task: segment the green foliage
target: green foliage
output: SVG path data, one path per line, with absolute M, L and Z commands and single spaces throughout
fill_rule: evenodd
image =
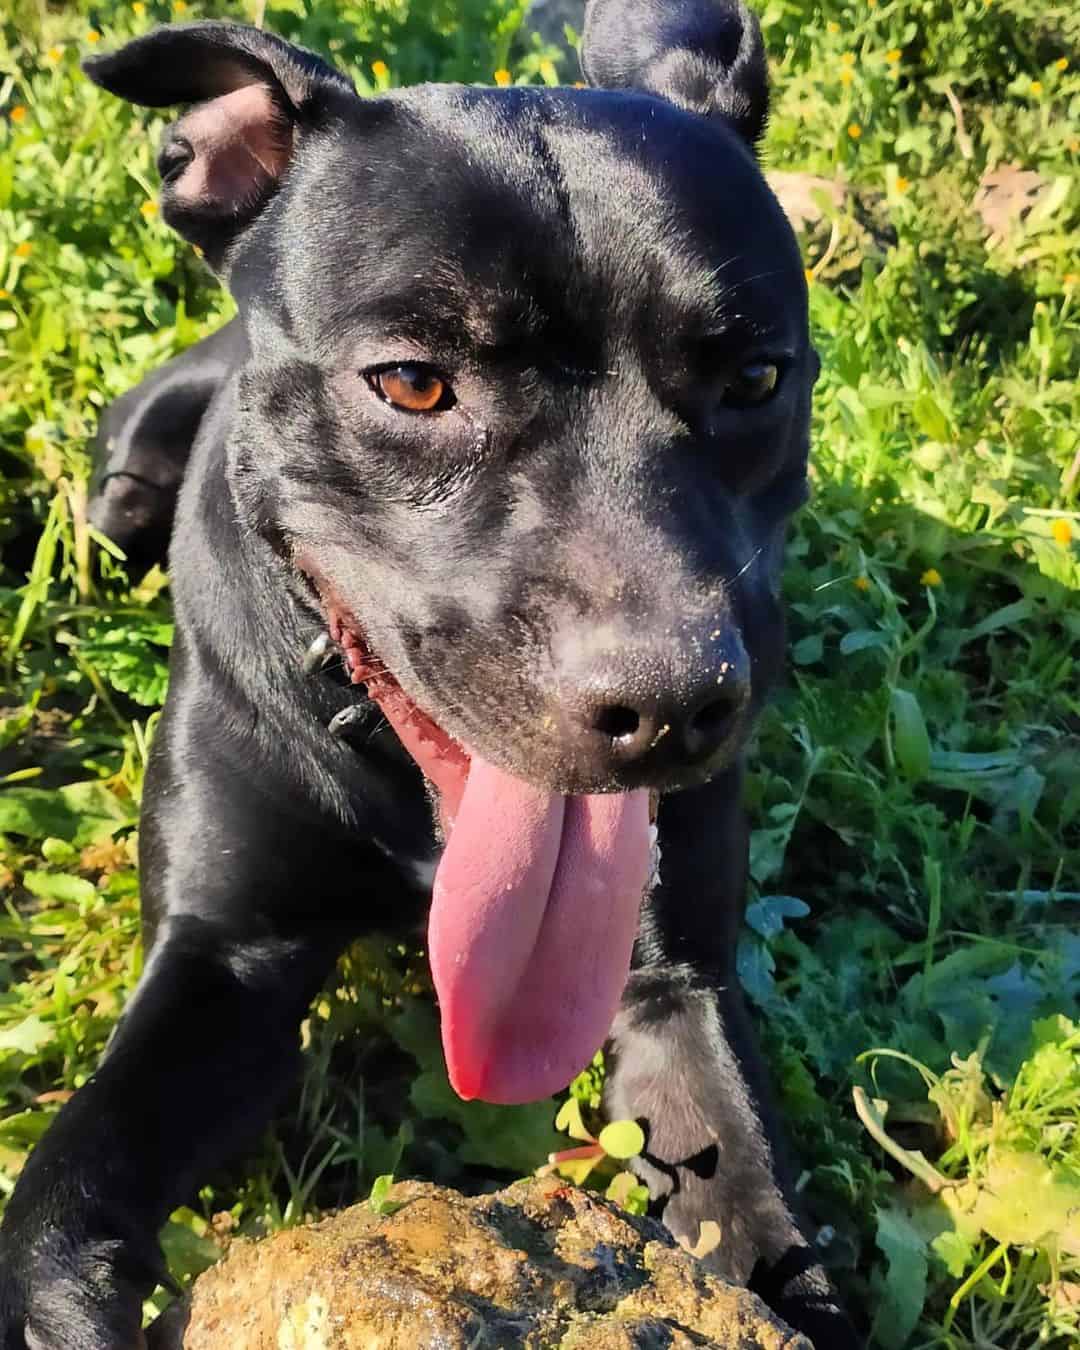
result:
M 1080 1328 L 1080 1026 L 1060 1015 L 1034 1023 L 1030 1052 L 1006 1090 L 988 1078 L 980 1056 L 953 1057 L 953 1066 L 941 1075 L 903 1057 L 920 1076 L 932 1112 L 920 1111 L 918 1102 L 900 1096 L 860 1111 L 876 1139 L 923 1184 L 903 1191 L 901 1199 L 878 1209 L 876 1239 L 888 1262 L 875 1334 L 883 1346 L 903 1347 L 922 1316 L 940 1326 L 946 1336 L 1021 1350 L 1036 1344 L 1076 1344 Z M 941 1152 L 933 1165 L 885 1135 L 885 1118 L 901 1122 L 923 1121 Z
M 1075 1250 L 1080 864 L 1080 391 L 1077 8 L 1015 0 L 760 0 L 775 89 L 765 154 L 805 247 L 814 335 L 823 359 L 814 420 L 813 500 L 794 527 L 787 575 L 792 677 L 761 721 L 749 787 L 752 892 L 738 968 L 761 1018 L 778 1094 L 805 1164 L 801 1190 L 830 1240 L 823 1247 L 853 1308 L 871 1311 L 879 1347 L 1070 1346 L 1080 1342 Z M 195 254 L 162 227 L 154 206 L 153 154 L 164 120 L 108 98 L 78 75 L 79 54 L 173 16 L 258 17 L 257 0 L 42 5 L 16 0 L 0 21 L 0 773 L 0 1198 L 65 1097 L 90 1074 L 139 971 L 134 832 L 145 752 L 164 687 L 170 620 L 166 579 L 157 571 L 130 584 L 86 524 L 87 441 L 101 406 L 232 313 Z M 308 1069 L 300 1095 L 242 1175 L 216 1177 L 164 1235 L 172 1270 L 186 1280 L 211 1258 L 222 1234 L 298 1222 L 321 1207 L 354 1200 L 391 1174 L 469 1186 L 535 1169 L 560 1145 L 553 1104 L 507 1111 L 455 1099 L 445 1079 L 421 956 L 406 949 L 352 951 L 305 1023 Z M 520 1 L 266 0 L 267 26 L 333 55 L 368 93 L 421 79 L 557 83 L 577 78 L 576 59 L 532 37 Z M 585 1148 L 601 1128 L 602 1056 L 572 1086 Z M 643 1188 L 594 1150 L 590 1178 L 640 1210 Z
M 532 1171 L 559 1142 L 552 1125 L 551 1103 L 499 1108 L 480 1101 L 462 1101 L 450 1086 L 443 1057 L 436 1015 L 429 1003 L 410 1002 L 391 1023 L 390 1030 L 396 1042 L 414 1058 L 420 1071 L 410 1090 L 410 1100 L 421 1116 L 451 1121 L 461 1129 L 462 1138 L 458 1151 L 462 1161 L 523 1175 Z
M 588 1113 L 595 1118 L 595 1135 L 586 1123 L 582 1111 L 582 1099 L 572 1090 L 555 1117 L 555 1128 L 579 1142 L 579 1146 L 550 1153 L 547 1167 L 539 1169 L 542 1173 L 554 1172 L 577 1185 L 600 1191 L 630 1212 L 644 1214 L 648 1207 L 648 1190 L 624 1164 L 637 1157 L 644 1151 L 646 1142 L 644 1131 L 636 1120 L 619 1120 L 602 1125 L 593 1105 Z
M 598 1144 L 608 1156 L 620 1161 L 626 1161 L 639 1155 L 645 1147 L 645 1138 L 644 1133 L 636 1121 L 624 1121 L 610 1122 L 601 1130 L 597 1138 Z
M 886 1259 L 887 1267 L 881 1283 L 882 1296 L 875 1324 L 876 1340 L 887 1350 L 900 1350 L 907 1345 L 922 1312 L 926 1292 L 928 1265 L 925 1239 L 904 1212 L 892 1207 L 882 1207 L 877 1214 L 876 1244 Z
M 372 1186 L 368 1201 L 369 1206 L 373 1213 L 382 1216 L 390 1215 L 400 1208 L 400 1204 L 389 1199 L 388 1194 L 394 1182 L 393 1173 L 378 1176 Z
M 127 695 L 136 703 L 145 707 L 157 707 L 163 702 L 168 678 L 167 649 L 172 639 L 172 625 L 149 614 L 135 614 L 128 617 L 122 626 L 104 625 L 88 622 L 79 648 L 80 656 L 102 676 L 114 690 Z
M 526 0 L 440 0 L 423 6 L 406 0 L 372 0 L 329 6 L 309 0 L 267 0 L 266 25 L 294 41 L 334 55 L 335 62 L 350 72 L 361 91 L 373 93 L 390 86 L 428 81 L 451 82 L 491 81 L 495 71 L 508 68 L 513 50 L 516 76 L 526 81 L 557 64 L 569 65 L 565 52 L 534 41 L 528 44 L 518 41 L 527 8 Z M 550 83 L 559 82 L 552 70 Z

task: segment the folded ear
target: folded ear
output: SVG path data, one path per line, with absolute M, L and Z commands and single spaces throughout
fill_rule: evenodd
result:
M 725 118 L 751 146 L 764 131 L 768 108 L 767 65 L 758 21 L 741 0 L 588 0 L 581 54 L 582 67 L 589 83 L 600 87 L 637 89 L 652 92 L 694 113 Z
M 96 84 L 134 103 L 155 108 L 187 103 L 196 105 L 165 133 L 158 158 L 163 218 L 180 234 L 200 246 L 213 267 L 220 267 L 227 246 L 273 196 L 289 166 L 299 135 L 326 115 L 335 100 L 356 94 L 349 80 L 316 56 L 261 30 L 233 24 L 204 22 L 162 27 L 111 53 L 88 58 L 82 68 Z

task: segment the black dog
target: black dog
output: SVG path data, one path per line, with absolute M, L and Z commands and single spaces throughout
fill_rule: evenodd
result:
M 163 1274 L 155 1235 L 173 1205 L 266 1120 L 297 1064 L 297 1024 L 346 941 L 367 930 L 420 922 L 430 901 L 429 945 L 451 1078 L 461 1095 L 520 1102 L 559 1090 L 608 1035 L 607 1109 L 646 1127 L 644 1176 L 671 1231 L 695 1245 L 707 1219 L 723 1231 L 715 1262 L 829 1349 L 856 1344 L 800 1223 L 733 966 L 747 868 L 740 757 L 752 718 L 782 665 L 783 633 L 776 589 L 786 520 L 805 497 L 810 392 L 818 363 L 808 340 L 805 284 L 794 238 L 753 157 L 766 113 L 766 68 L 757 26 L 737 0 L 591 0 L 582 59 L 591 89 L 417 88 L 366 101 L 322 61 L 260 31 L 213 23 L 163 29 L 87 64 L 92 79 L 137 104 L 196 104 L 167 134 L 160 154 L 165 218 L 226 276 L 241 311 L 224 355 L 230 371 L 203 416 L 179 499 L 171 556 L 177 622 L 170 693 L 147 773 L 141 843 L 148 963 L 104 1063 L 35 1150 L 10 1200 L 0 1241 L 0 1342 L 4 1349 L 125 1350 L 140 1343 L 139 1300 Z M 312 643 L 342 650 L 353 685 L 304 672 Z M 650 894 L 650 798 L 658 791 L 661 866 Z

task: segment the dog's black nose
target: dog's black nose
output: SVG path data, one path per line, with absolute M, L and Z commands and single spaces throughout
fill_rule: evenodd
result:
M 689 707 L 669 698 L 626 698 L 621 701 L 616 694 L 585 706 L 586 725 L 608 741 L 616 763 L 632 764 L 654 750 L 665 760 L 677 760 L 696 765 L 714 755 L 729 737 L 747 700 L 747 693 L 732 682 L 727 687 L 707 691 Z
M 586 725 L 610 742 L 611 751 L 617 762 L 629 765 L 656 750 L 664 760 L 678 760 L 693 764 L 704 762 L 720 749 L 730 735 L 746 702 L 746 692 L 733 681 L 725 687 L 707 691 L 688 708 L 669 698 L 648 697 L 618 701 L 618 695 L 587 705 L 585 711 Z
M 564 668 L 561 684 L 564 715 L 563 724 L 577 746 L 577 766 L 598 780 L 622 772 L 649 775 L 654 769 L 658 776 L 707 764 L 736 736 L 750 701 L 749 663 L 739 638 L 725 630 L 723 638 L 689 643 L 636 641 L 611 649 L 578 653 Z

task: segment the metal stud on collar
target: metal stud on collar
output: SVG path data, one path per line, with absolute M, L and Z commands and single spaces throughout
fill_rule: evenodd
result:
M 340 659 L 342 655 L 340 647 L 335 643 L 328 632 L 323 631 L 313 640 L 307 649 L 302 660 L 302 669 L 305 676 L 311 676 L 323 669 L 336 657 Z
M 340 710 L 331 720 L 328 724 L 328 729 L 331 734 L 336 737 L 347 739 L 350 732 L 365 721 L 368 709 L 365 703 L 353 703 Z

